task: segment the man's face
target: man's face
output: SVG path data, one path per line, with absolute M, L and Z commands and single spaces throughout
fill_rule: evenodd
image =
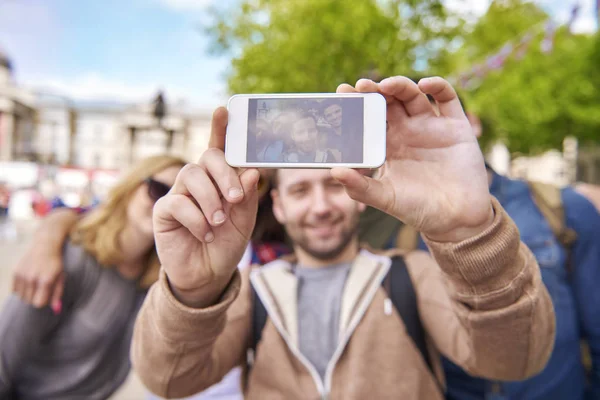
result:
M 324 109 L 324 114 L 325 118 L 330 125 L 335 128 L 341 127 L 342 121 L 342 110 L 341 106 L 337 104 L 333 104 Z
M 278 221 L 285 226 L 287 232 L 294 244 L 313 257 L 325 261 L 336 258 L 346 248 L 356 234 L 360 213 L 365 209 L 364 205 L 353 200 L 347 195 L 342 185 L 332 178 L 328 170 L 294 169 L 284 169 L 278 171 L 278 186 L 272 193 L 274 202 L 273 211 Z
M 308 153 L 316 150 L 317 144 L 317 139 L 318 131 L 315 120 L 311 117 L 305 117 L 295 122 L 292 127 L 292 139 L 301 152 Z

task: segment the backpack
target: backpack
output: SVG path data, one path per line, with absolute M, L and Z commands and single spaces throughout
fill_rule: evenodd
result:
M 407 331 L 433 375 L 433 369 L 430 356 L 428 351 L 425 332 L 419 316 L 415 291 L 403 257 L 393 257 L 390 269 L 383 281 L 382 285 L 386 291 L 393 305 L 404 322 Z M 250 368 L 256 353 L 257 346 L 261 339 L 262 333 L 268 316 L 267 311 L 254 288 L 252 286 L 252 337 L 249 360 Z

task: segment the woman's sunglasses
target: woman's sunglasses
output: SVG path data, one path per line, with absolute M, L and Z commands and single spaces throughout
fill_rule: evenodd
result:
M 158 181 L 151 178 L 147 178 L 144 182 L 145 182 L 148 188 L 148 194 L 149 198 L 155 202 L 162 197 L 166 195 L 170 191 L 171 187 L 163 183 Z

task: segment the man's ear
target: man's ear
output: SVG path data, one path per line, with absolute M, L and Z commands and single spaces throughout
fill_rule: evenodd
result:
M 480 138 L 482 134 L 482 127 L 480 118 L 475 114 L 467 111 L 466 115 L 468 120 L 469 121 L 474 133 L 477 138 Z
M 276 219 L 280 224 L 284 224 L 286 222 L 284 214 L 281 205 L 280 193 L 279 193 L 278 189 L 272 189 L 270 193 L 273 201 L 273 208 L 272 206 L 273 213 Z

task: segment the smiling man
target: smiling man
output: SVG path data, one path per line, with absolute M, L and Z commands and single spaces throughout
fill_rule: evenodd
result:
M 319 133 L 315 117 L 311 114 L 303 110 L 296 110 L 291 114 L 295 117 L 289 125 L 290 135 L 294 145 L 292 150 L 284 156 L 286 162 L 296 162 L 305 163 L 322 162 L 322 163 L 334 161 L 332 153 L 326 150 L 320 149 L 318 137 Z
M 277 261 L 241 274 L 236 269 L 256 220 L 258 171 L 249 168 L 241 173 L 226 164 L 223 151 L 228 112 L 220 108 L 214 113 L 211 146 L 197 163 L 184 168 L 170 194 L 157 203 L 155 210 L 156 247 L 163 266 L 160 282 L 151 289 L 136 322 L 131 360 L 145 386 L 160 396 L 176 398 L 194 394 L 219 381 L 231 368 L 249 363 L 248 350 L 255 350 L 251 368 L 246 369 L 244 392 L 247 399 L 365 399 L 370 398 L 443 399 L 443 380 L 439 354 L 444 354 L 474 375 L 503 380 L 522 379 L 535 375 L 544 367 L 552 350 L 555 326 L 552 303 L 541 281 L 539 267 L 530 251 L 521 242 L 515 224 L 489 192 L 483 156 L 453 88 L 442 78 L 428 78 L 416 84 L 405 77 L 393 77 L 378 83 L 364 80 L 337 88 L 339 92 L 381 92 L 388 100 L 387 162 L 376 179 L 341 167 L 330 170 L 279 170 L 273 191 L 274 213 L 291 237 L 296 258 Z M 366 205 L 376 207 L 423 232 L 432 253 L 374 254 L 359 247 L 357 229 L 359 214 Z M 263 324 L 256 324 L 255 311 L 262 306 L 268 314 Z M 431 94 L 438 103 L 441 115 L 437 115 L 425 94 Z

